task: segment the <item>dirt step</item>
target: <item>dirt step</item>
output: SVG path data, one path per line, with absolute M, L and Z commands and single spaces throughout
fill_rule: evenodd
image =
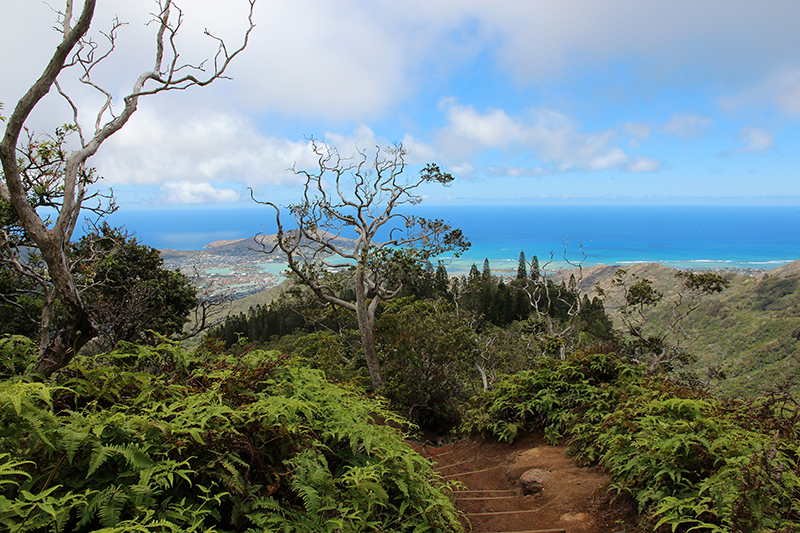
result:
M 466 518 L 470 521 L 473 532 L 494 533 L 502 531 L 507 531 L 509 523 L 513 522 L 514 526 L 524 528 L 515 531 L 542 531 L 542 525 L 546 528 L 547 524 L 541 524 L 538 519 L 542 510 L 541 506 L 530 509 L 519 509 L 507 511 L 476 513 L 465 513 Z M 544 529 L 544 531 L 565 531 L 562 529 Z
M 503 465 L 494 465 L 489 467 L 475 470 L 471 470 L 463 472 L 459 472 L 450 474 L 443 474 L 443 478 L 453 480 L 458 480 L 468 484 L 468 481 L 461 478 L 472 476 L 482 475 L 495 470 L 500 471 Z M 498 481 L 504 482 L 502 476 L 498 476 Z
M 436 465 L 436 469 L 441 473 L 454 469 L 466 467 L 470 465 L 478 465 L 478 457 L 465 460 L 444 464 L 440 463 Z
M 476 490 L 468 490 L 462 490 L 454 491 L 454 495 L 459 498 L 480 497 L 497 497 L 520 496 L 519 492 L 515 490 L 509 489 Z
M 566 529 L 539 529 L 535 530 L 513 531 L 495 532 L 493 533 L 567 533 Z
M 511 496 L 491 497 L 480 497 L 464 498 L 456 496 L 455 501 L 458 509 L 469 516 L 474 515 L 481 515 L 500 512 L 511 512 L 522 511 L 533 508 L 534 504 L 529 500 L 528 501 L 515 495 Z
M 477 533 L 605 533 L 620 530 L 619 524 L 611 523 L 611 515 L 600 514 L 591 497 L 606 479 L 597 469 L 582 469 L 568 456 L 563 446 L 555 447 L 547 445 L 541 435 L 524 435 L 512 445 L 468 439 L 439 449 L 432 446 L 415 447 L 433 466 L 445 480 L 461 483 L 462 490 L 453 491 L 452 497 L 466 531 Z M 520 475 L 531 468 L 540 468 L 552 473 L 551 479 L 543 492 L 537 495 L 525 496 L 518 480 Z

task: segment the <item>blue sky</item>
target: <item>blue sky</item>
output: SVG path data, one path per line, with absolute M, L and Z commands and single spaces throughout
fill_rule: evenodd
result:
M 260 198 L 287 204 L 299 195 L 298 179 L 285 169 L 312 166 L 307 137 L 323 138 L 344 152 L 402 141 L 414 168 L 435 161 L 457 178 L 452 187 L 425 189 L 429 203 L 759 204 L 800 205 L 800 2 L 705 1 L 471 0 L 341 0 L 257 1 L 255 34 L 249 47 L 230 72 L 233 78 L 205 88 L 145 98 L 131 121 L 101 148 L 93 162 L 124 208 L 248 202 L 250 186 Z M 37 0 L 0 0 L 0 47 L 9 52 L 0 56 L 0 100 L 8 110 L 40 73 L 57 41 L 52 8 Z M 138 75 L 153 63 L 153 28 L 146 25 L 149 2 L 104 1 L 97 11 L 93 33 L 107 29 L 114 14 L 129 24 L 121 28 L 118 49 L 98 71 L 95 80 L 121 100 Z M 203 27 L 234 42 L 243 29 L 246 2 L 184 0 L 183 59 L 196 62 L 214 51 L 201 31 Z M 64 101 L 51 94 L 27 125 L 39 131 L 50 131 L 69 116 Z M 98 108 L 98 96 L 71 83 L 69 70 L 61 80 L 80 105 L 88 128 Z

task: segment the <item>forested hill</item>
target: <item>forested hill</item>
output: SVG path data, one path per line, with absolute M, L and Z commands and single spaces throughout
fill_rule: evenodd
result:
M 691 366 L 702 375 L 708 369 L 723 374 L 725 379 L 711 379 L 711 384 L 723 393 L 746 396 L 753 396 L 766 393 L 777 384 L 800 374 L 800 261 L 795 261 L 779 268 L 767 271 L 733 271 L 723 274 L 730 284 L 724 291 L 707 297 L 694 314 L 688 317 L 682 326 L 690 338 L 689 351 L 698 358 Z M 580 289 L 591 296 L 596 295 L 596 287 L 603 289 L 605 307 L 617 327 L 621 326 L 619 308 L 623 301 L 623 293 L 620 288 L 612 286 L 612 280 L 620 266 L 597 266 L 583 269 Z M 680 284 L 675 277 L 677 270 L 655 263 L 622 266 L 630 274 L 651 280 L 655 289 L 665 294 L 665 300 L 675 297 Z M 666 324 L 671 310 L 663 306 L 651 312 L 651 319 Z M 562 271 L 556 276 L 559 280 L 566 279 L 577 271 Z

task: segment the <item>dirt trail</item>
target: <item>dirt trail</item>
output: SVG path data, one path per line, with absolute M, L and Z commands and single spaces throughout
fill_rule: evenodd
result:
M 519 436 L 512 445 L 475 439 L 466 440 L 444 447 L 417 446 L 417 451 L 434 462 L 438 471 L 447 479 L 462 482 L 465 488 L 455 494 L 456 505 L 462 515 L 466 530 L 478 533 L 596 533 L 633 532 L 630 509 L 613 507 L 594 498 L 608 478 L 596 468 L 580 468 L 567 454 L 564 446 L 550 446 L 538 435 Z M 548 470 L 549 478 L 542 492 L 536 495 L 524 495 L 519 479 L 522 473 L 533 468 Z

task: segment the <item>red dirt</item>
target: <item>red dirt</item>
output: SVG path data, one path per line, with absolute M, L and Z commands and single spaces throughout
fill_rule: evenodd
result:
M 608 479 L 597 467 L 582 468 L 567 454 L 565 446 L 549 446 L 540 435 L 519 436 L 512 445 L 476 439 L 465 440 L 443 447 L 415 446 L 418 452 L 435 462 L 438 470 L 446 479 L 463 482 L 464 488 L 453 494 L 466 530 L 478 533 L 542 532 L 553 533 L 595 533 L 634 532 L 634 514 L 626 506 L 612 506 L 602 498 L 602 488 Z M 534 495 L 524 495 L 519 479 L 522 473 L 533 468 L 548 470 L 550 477 L 541 493 Z

